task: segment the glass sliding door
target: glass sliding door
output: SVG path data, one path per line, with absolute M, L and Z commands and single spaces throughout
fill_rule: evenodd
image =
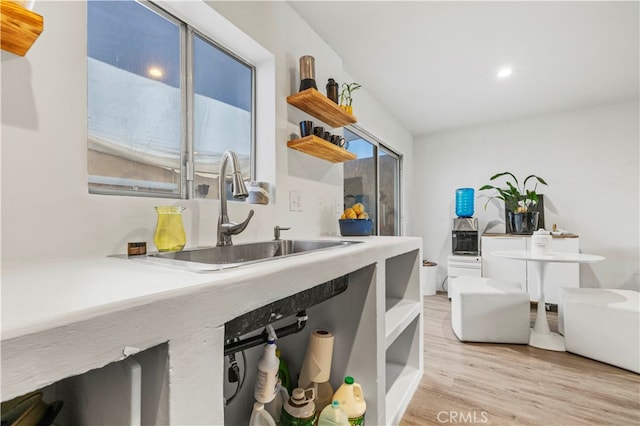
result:
M 357 159 L 344 163 L 344 208 L 350 207 L 354 204 L 359 202 L 363 204 L 369 216 L 374 222 L 374 235 L 400 235 L 400 156 L 384 146 L 373 137 L 358 129 L 354 125 L 344 129 L 344 137 L 348 143 L 347 150 L 357 155 Z
M 348 142 L 348 151 L 356 154 L 358 159 L 344 163 L 344 209 L 351 207 L 356 203 L 362 203 L 366 212 L 374 222 L 374 233 L 377 234 L 375 231 L 377 222 L 377 183 L 376 146 L 345 128 L 344 133 L 345 138 Z
M 387 149 L 383 146 L 379 146 L 378 153 L 379 185 L 379 209 L 380 213 L 379 224 L 379 235 L 386 235 L 391 236 L 400 234 L 399 223 L 400 225 L 400 205 L 399 201 L 400 187 L 400 161 L 399 156 Z

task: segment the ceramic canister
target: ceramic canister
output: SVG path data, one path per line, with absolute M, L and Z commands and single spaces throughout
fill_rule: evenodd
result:
M 532 234 L 531 241 L 531 253 L 546 254 L 551 253 L 552 237 L 548 231 L 541 229 L 536 231 Z

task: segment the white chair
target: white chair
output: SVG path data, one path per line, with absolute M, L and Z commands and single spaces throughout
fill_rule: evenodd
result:
M 522 289 L 520 284 L 479 277 L 461 276 L 451 282 L 451 319 L 453 331 L 461 341 L 478 342 L 528 344 L 530 332 L 530 303 L 528 294 Z
M 559 306 L 558 325 L 560 333 L 564 335 L 566 350 L 573 353 L 632 371 L 640 374 L 640 295 L 637 291 L 620 289 L 580 288 L 563 288 L 564 292 L 562 302 Z

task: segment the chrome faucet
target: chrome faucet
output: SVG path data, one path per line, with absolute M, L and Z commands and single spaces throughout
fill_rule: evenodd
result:
M 225 186 L 227 161 L 231 161 L 232 173 L 232 184 L 233 198 L 243 200 L 249 195 L 245 184 L 242 178 L 239 162 L 237 155 L 234 151 L 228 150 L 222 156 L 219 175 L 219 186 L 220 208 L 217 231 L 217 246 L 228 246 L 232 245 L 232 241 L 231 236 L 241 233 L 247 226 L 255 211 L 251 209 L 248 216 L 242 223 L 237 223 L 229 221 L 227 210 L 227 203 Z
M 284 227 L 276 226 L 274 228 L 274 240 L 276 240 L 276 241 L 280 239 L 280 232 L 283 231 L 292 229 L 289 227 Z

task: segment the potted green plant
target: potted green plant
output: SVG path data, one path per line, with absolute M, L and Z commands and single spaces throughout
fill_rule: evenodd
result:
M 512 178 L 506 181 L 504 187 L 499 187 L 489 184 L 483 186 L 478 190 L 494 190 L 498 193 L 490 197 L 485 204 L 485 209 L 490 201 L 497 198 L 504 201 L 510 227 L 515 234 L 532 234 L 537 228 L 539 212 L 534 210 L 539 200 L 539 194 L 536 192 L 538 183 L 547 185 L 545 180 L 535 175 L 530 175 L 525 178 L 521 186 L 515 175 L 510 172 L 502 172 L 491 177 L 490 182 L 505 176 Z M 535 183 L 532 189 L 527 189 L 527 183 L 530 181 Z
M 362 88 L 360 84 L 354 82 L 352 83 L 343 83 L 341 87 L 342 87 L 340 94 L 340 107 L 350 114 L 354 113 L 353 112 L 352 105 L 352 94 L 356 89 Z

